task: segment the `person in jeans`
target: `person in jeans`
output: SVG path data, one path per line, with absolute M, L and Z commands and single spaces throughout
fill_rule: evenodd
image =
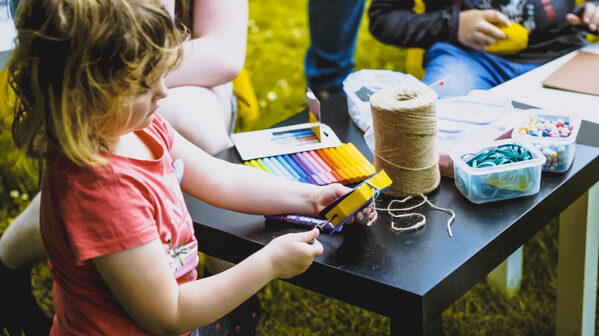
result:
M 413 12 L 414 0 L 373 0 L 369 12 L 370 24 L 369 29 L 373 36 L 384 43 L 400 47 L 418 47 L 427 49 L 423 59 L 423 66 L 426 72 L 422 82 L 430 85 L 442 81 L 444 85 L 433 85 L 440 97 L 464 95 L 473 89 L 489 89 L 535 68 L 540 65 L 581 47 L 587 43 L 585 39 L 586 30 L 596 33 L 599 22 L 599 13 L 595 2 L 588 1 L 583 6 L 580 16 L 572 14 L 576 9 L 574 0 L 468 0 L 454 1 L 450 0 L 430 1 L 425 0 L 426 12 L 420 15 Z M 500 56 L 485 51 L 489 46 L 507 37 L 500 28 L 507 26 L 513 22 L 519 23 L 528 30 L 528 44 L 526 48 L 515 53 Z
M 344 95 L 343 88 L 343 81 L 353 70 L 355 61 L 354 56 L 356 49 L 357 37 L 363 11 L 365 0 L 310 0 L 308 5 L 310 37 L 310 45 L 305 56 L 304 69 L 307 81 L 307 86 L 320 98 L 326 98 L 333 96 Z

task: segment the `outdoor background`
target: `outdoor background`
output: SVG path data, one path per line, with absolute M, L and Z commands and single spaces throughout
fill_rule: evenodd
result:
M 243 130 L 263 129 L 281 121 L 305 108 L 304 98 L 305 88 L 303 70 L 303 57 L 309 42 L 307 23 L 307 0 L 250 0 L 250 18 L 246 67 L 256 92 L 260 109 L 260 118 L 243 124 Z M 524 246 L 524 274 L 520 292 L 511 299 L 496 292 L 482 281 L 443 313 L 443 327 L 446 335 L 554 335 L 555 323 L 557 244 L 557 221 L 553 221 Z M 281 281 L 275 280 L 258 293 L 263 309 L 262 318 L 257 330 L 259 335 L 389 335 L 389 320 L 384 317 L 299 288 Z M 23 159 L 15 149 L 10 136 L 11 111 L 0 110 L 0 221 L 0 234 L 27 204 L 36 191 L 37 168 L 30 162 Z M 355 69 L 389 69 L 404 72 L 408 70 L 418 76 L 418 51 L 406 51 L 381 45 L 368 34 L 366 15 L 361 25 Z M 33 286 L 41 306 L 50 314 L 52 313 L 51 282 L 44 262 L 34 266 Z

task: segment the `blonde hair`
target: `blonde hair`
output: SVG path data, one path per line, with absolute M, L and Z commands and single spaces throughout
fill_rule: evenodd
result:
M 156 0 L 27 0 L 20 4 L 16 20 L 18 36 L 17 45 L 8 62 L 9 82 L 16 95 L 15 114 L 12 130 L 14 141 L 20 149 L 30 156 L 43 156 L 50 145 L 54 146 L 76 164 L 93 166 L 108 163 L 107 158 L 100 152 L 113 140 L 115 127 L 127 121 L 131 116 L 115 112 L 122 106 L 126 105 L 157 81 L 165 70 L 175 68 L 182 56 L 181 42 L 186 36 L 177 29 L 165 8 Z

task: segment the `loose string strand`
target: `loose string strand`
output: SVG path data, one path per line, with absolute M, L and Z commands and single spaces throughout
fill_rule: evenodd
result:
M 453 224 L 455 217 L 455 213 L 452 209 L 444 208 L 439 207 L 428 200 L 428 198 L 423 194 L 421 195 L 428 204 L 433 208 L 437 210 L 445 212 L 449 214 L 450 216 L 449 220 L 447 222 L 447 230 L 450 237 L 452 237 L 453 236 L 451 226 Z
M 451 226 L 455 219 L 455 213 L 452 209 L 442 208 L 432 203 L 423 193 L 418 196 L 422 197 L 422 201 L 414 205 L 406 207 L 394 207 L 395 202 L 402 204 L 413 198 L 413 196 L 408 196 L 402 199 L 394 199 L 390 201 L 386 208 L 382 208 L 376 207 L 375 199 L 379 196 L 380 192 L 375 186 L 372 190 L 372 201 L 369 206 L 376 215 L 367 224 L 367 226 L 371 226 L 378 216 L 378 211 L 386 211 L 392 218 L 403 218 L 418 217 L 422 219 L 409 227 L 398 227 L 392 219 L 391 228 L 394 232 L 401 233 L 409 232 L 418 230 L 426 224 L 426 218 L 423 214 L 415 212 L 409 213 L 395 213 L 398 212 L 403 212 L 415 209 L 426 203 L 434 209 L 448 213 L 450 217 L 447 222 L 447 229 L 449 237 L 453 237 Z

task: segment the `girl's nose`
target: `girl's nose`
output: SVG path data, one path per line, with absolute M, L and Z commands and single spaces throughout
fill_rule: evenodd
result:
M 155 92 L 154 96 L 156 101 L 166 97 L 167 95 L 167 88 L 165 82 L 163 78 L 161 78 L 156 84 Z

